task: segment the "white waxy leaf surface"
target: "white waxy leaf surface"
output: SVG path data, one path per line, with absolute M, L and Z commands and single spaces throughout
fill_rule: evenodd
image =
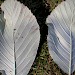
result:
M 33 63 L 36 56 L 39 44 L 40 36 L 39 26 L 36 20 L 36 19 L 28 8 L 19 2 L 15 0 L 6 0 L 6 2 L 5 0 L 3 4 L 2 2 L 1 8 L 4 13 L 4 17 L 2 13 L 0 16 L 0 69 L 2 72 L 5 71 L 6 75 L 27 75 Z
M 68 74 L 71 75 L 71 72 L 72 74 L 75 70 L 75 0 L 68 0 L 64 1 L 56 7 L 48 17 L 47 19 L 48 29 L 48 38 L 47 36 L 49 50 L 50 54 L 54 60 L 63 71 Z

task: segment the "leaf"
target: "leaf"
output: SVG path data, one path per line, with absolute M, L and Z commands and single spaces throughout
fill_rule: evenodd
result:
M 75 45 L 74 47 L 75 43 L 75 0 L 68 0 L 64 1 L 56 7 L 48 17 L 47 19 L 48 31 L 48 35 L 47 39 L 48 43 L 49 51 L 50 54 L 54 60 L 63 71 L 68 74 L 71 75 L 71 72 L 72 74 L 75 70 Z
M 4 27 L 2 26 L 4 25 L 5 27 L 3 29 L 4 29 L 4 33 L 2 30 L 0 33 L 0 69 L 2 72 L 5 71 L 6 75 L 27 75 L 33 63 L 36 56 L 39 43 L 40 37 L 39 25 L 38 24 L 36 20 L 36 19 L 28 8 L 19 2 L 15 0 L 8 0 L 4 1 L 4 2 L 1 6 L 3 12 L 4 10 L 4 17 L 6 21 L 0 20 L 0 26 Z M 0 28 L 1 30 L 2 28 Z

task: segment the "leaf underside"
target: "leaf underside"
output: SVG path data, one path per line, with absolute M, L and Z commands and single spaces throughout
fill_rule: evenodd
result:
M 47 39 L 48 43 L 49 51 L 50 54 L 54 60 L 58 65 L 65 73 L 69 74 L 69 75 L 75 71 L 75 65 L 74 67 L 75 63 L 75 0 L 67 0 L 65 1 L 64 1 L 56 7 L 48 17 L 47 19 L 48 29 L 48 35 Z
M 3 14 L 1 14 L 0 19 L 0 70 L 1 70 L 5 71 L 6 75 L 27 75 L 32 65 L 34 60 L 37 53 L 37 52 L 38 47 L 40 38 L 39 26 L 36 20 L 36 19 L 28 8 L 19 2 L 15 0 L 6 0 L 1 6 L 3 13 L 4 11 L 4 17 Z M 1 18 L 5 17 L 4 18 L 4 19 Z

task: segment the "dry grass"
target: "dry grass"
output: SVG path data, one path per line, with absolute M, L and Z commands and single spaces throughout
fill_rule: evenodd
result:
M 36 57 L 36 59 L 31 69 L 29 74 L 27 75 L 68 75 L 64 73 L 63 73 L 60 68 L 56 65 L 50 55 L 49 55 L 47 43 L 45 42 L 42 47 L 41 51 L 38 57 Z

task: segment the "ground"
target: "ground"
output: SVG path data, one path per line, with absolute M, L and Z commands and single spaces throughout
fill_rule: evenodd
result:
M 36 57 L 36 60 L 35 60 L 33 65 L 31 69 L 29 74 L 27 75 L 68 75 L 64 73 L 54 62 L 50 55 L 48 49 L 47 42 L 46 40 L 41 49 L 41 53 L 40 51 L 39 56 Z M 46 4 L 47 2 L 50 7 L 50 11 L 49 9 L 50 13 L 57 5 L 63 1 L 64 0 L 46 0 Z

